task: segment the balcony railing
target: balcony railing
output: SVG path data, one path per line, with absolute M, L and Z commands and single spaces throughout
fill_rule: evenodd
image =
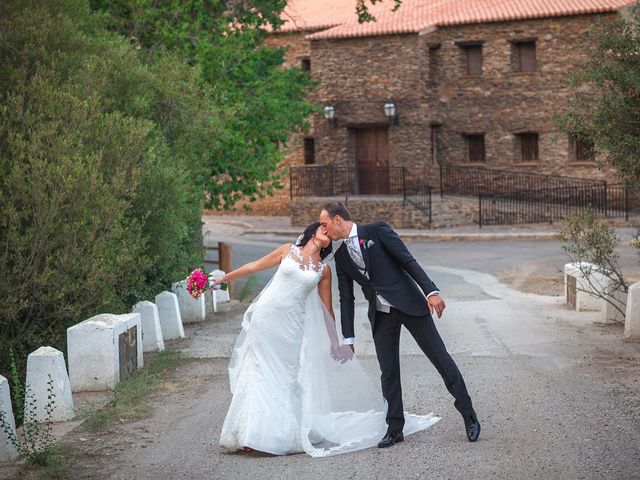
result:
M 290 194 L 292 198 L 299 197 L 344 197 L 346 202 L 351 197 L 366 198 L 383 197 L 391 197 L 402 198 L 404 203 L 409 203 L 429 217 L 431 223 L 431 187 L 419 177 L 404 167 L 351 167 L 329 166 L 311 166 L 309 167 L 290 167 Z

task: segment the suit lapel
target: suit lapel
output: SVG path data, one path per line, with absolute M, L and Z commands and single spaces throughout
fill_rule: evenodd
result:
M 367 246 L 367 242 L 368 240 L 366 227 L 362 226 L 358 224 L 357 227 L 358 232 L 358 236 L 361 242 L 359 242 L 361 253 L 362 251 L 363 259 L 365 264 L 366 272 L 370 273 L 370 264 L 369 249 Z
M 336 255 L 341 255 L 343 258 L 342 264 L 348 264 L 355 275 L 363 280 L 367 281 L 368 279 L 364 276 L 351 257 L 350 253 L 348 251 L 347 246 L 343 243 L 336 252 Z

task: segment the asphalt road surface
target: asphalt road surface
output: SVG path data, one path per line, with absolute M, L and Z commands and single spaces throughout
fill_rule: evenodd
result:
M 555 296 L 524 293 L 511 281 L 509 286 L 496 278 L 510 271 L 533 277 L 560 276 L 559 271 L 565 260 L 557 242 L 412 242 L 410 248 L 440 288 L 448 305 L 444 316 L 435 323 L 464 376 L 483 427 L 478 443 L 467 443 L 462 420 L 436 371 L 405 332 L 401 342 L 401 365 L 405 409 L 418 413 L 433 412 L 443 418 L 438 424 L 389 449 L 373 449 L 317 460 L 302 454 L 278 457 L 268 455 L 225 452 L 217 443 L 230 398 L 226 370 L 229 354 L 240 327 L 242 308 L 187 328 L 188 339 L 172 344 L 197 361 L 181 366 L 154 398 L 154 416 L 142 421 L 123 425 L 107 435 L 85 438 L 85 445 L 95 445 L 96 453 L 77 462 L 75 478 L 154 479 L 412 479 L 636 479 L 640 468 L 640 344 L 624 343 L 622 326 L 600 324 L 598 312 L 571 312 L 563 303 L 560 283 Z M 373 380 L 380 377 L 362 296 L 358 296 L 356 312 L 356 351 Z M 281 241 L 244 240 L 234 245 L 235 265 L 260 257 Z

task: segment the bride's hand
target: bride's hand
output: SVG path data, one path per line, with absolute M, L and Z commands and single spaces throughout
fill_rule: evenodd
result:
M 334 360 L 339 362 L 343 364 L 345 363 L 353 357 L 353 348 L 347 350 L 346 346 L 338 346 L 336 345 L 331 347 L 331 355 Z
M 220 278 L 215 278 L 211 283 L 211 287 L 212 289 L 216 289 L 221 283 L 224 283 L 224 277 L 218 277 Z

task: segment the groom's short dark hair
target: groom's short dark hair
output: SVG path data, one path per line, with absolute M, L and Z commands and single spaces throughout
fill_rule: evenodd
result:
M 324 205 L 322 209 L 326 211 L 332 220 L 337 214 L 343 219 L 348 221 L 352 221 L 351 215 L 349 211 L 342 203 L 338 202 L 331 202 Z

